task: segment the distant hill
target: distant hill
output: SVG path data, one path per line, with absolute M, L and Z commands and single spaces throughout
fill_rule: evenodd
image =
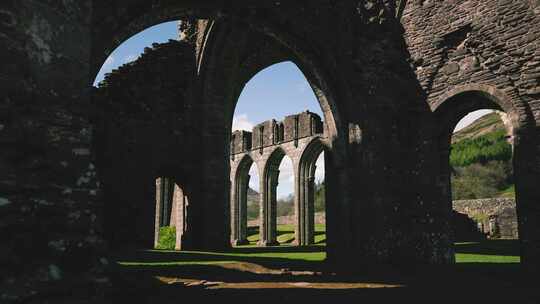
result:
M 452 136 L 452 143 L 456 143 L 465 139 L 473 139 L 497 131 L 504 131 L 506 130 L 503 122 L 500 116 L 497 112 L 493 112 L 479 118 L 473 122 L 468 126 L 456 132 Z
M 453 134 L 452 141 L 452 149 L 450 157 L 450 162 L 453 167 L 465 167 L 477 163 L 484 164 L 490 161 L 502 161 L 506 162 L 510 160 L 512 156 L 512 148 L 506 137 L 507 131 L 499 114 L 494 112 L 486 115 L 480 118 L 461 130 Z
M 453 199 L 471 199 L 503 196 L 508 197 L 514 197 L 513 175 L 511 162 L 512 156 L 512 147 L 507 138 L 507 131 L 501 117 L 496 111 L 476 120 L 468 126 L 453 134 L 450 158 L 450 164 L 452 168 L 452 189 Z
M 259 206 L 260 194 L 252 188 L 248 187 L 247 194 L 247 206 L 248 220 L 258 219 L 259 215 Z
M 258 218 L 259 216 L 260 193 L 251 188 L 248 188 L 247 209 L 248 216 L 248 220 L 253 220 Z M 290 194 L 277 200 L 277 217 L 288 216 L 292 216 L 294 213 L 294 194 Z M 325 212 L 325 193 L 324 182 L 320 182 L 315 184 L 315 194 L 314 202 L 315 212 L 320 213 Z

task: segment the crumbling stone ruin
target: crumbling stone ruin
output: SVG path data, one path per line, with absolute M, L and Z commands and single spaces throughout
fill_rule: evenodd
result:
M 283 157 L 288 156 L 292 161 L 294 170 L 295 190 L 295 244 L 300 245 L 309 245 L 314 243 L 314 189 L 316 162 L 324 147 L 323 123 L 318 115 L 310 112 L 305 112 L 300 114 L 287 116 L 282 123 L 272 120 L 261 123 L 253 128 L 253 132 L 241 131 L 234 131 L 231 137 L 231 237 L 233 244 L 245 244 L 247 240 L 247 192 L 249 184 L 249 168 L 255 163 L 260 177 L 261 201 L 259 239 L 261 245 L 277 245 L 277 198 L 276 194 L 279 176 L 279 167 Z
M 232 133 L 230 150 L 231 208 L 231 244 L 236 245 L 247 244 L 247 193 L 250 179 L 249 170 L 255 162 L 260 178 L 260 212 L 259 245 L 266 246 L 277 245 L 277 198 L 276 194 L 279 176 L 279 166 L 286 155 L 292 160 L 294 169 L 295 191 L 295 245 L 314 245 L 315 216 L 314 201 L 314 189 L 316 162 L 324 147 L 323 123 L 317 114 L 307 111 L 303 113 L 288 116 L 281 122 L 270 120 L 256 125 L 251 132 L 239 130 Z M 176 249 L 189 248 L 183 235 L 187 228 L 187 213 L 188 199 L 183 190 L 171 180 L 166 178 L 158 178 L 156 182 L 156 212 L 154 246 L 156 246 L 159 234 L 159 228 L 165 226 L 175 226 L 177 233 Z
M 378 0 L 238 1 L 228 3 L 210 0 L 190 1 L 118 1 L 90 0 L 70 1 L 10 0 L 0 3 L 0 144 L 0 232 L 2 236 L 1 267 L 2 300 L 26 300 L 40 283 L 65 291 L 67 283 L 85 287 L 86 297 L 100 297 L 111 283 L 106 271 L 111 253 L 130 248 L 150 248 L 154 245 L 156 178 L 171 178 L 190 199 L 184 235 L 187 248 L 201 250 L 225 249 L 231 247 L 230 184 L 231 123 L 236 102 L 244 85 L 259 71 L 281 61 L 292 61 L 304 72 L 322 107 L 325 125 L 320 142 L 325 153 L 327 195 L 333 202 L 327 206 L 327 262 L 337 269 L 382 264 L 450 264 L 454 262 L 450 222 L 452 208 L 448 159 L 452 130 L 461 117 L 474 110 L 485 108 L 505 111 L 512 126 L 521 262 L 531 273 L 540 271 L 540 47 L 540 3 L 534 0 L 406 1 Z M 111 73 L 98 88 L 92 88 L 93 79 L 107 57 L 121 42 L 145 28 L 169 20 L 183 20 L 181 40 L 149 47 L 140 59 Z
M 487 198 L 489 199 L 466 200 L 459 200 L 453 201 L 453 209 L 458 212 L 466 215 L 470 218 L 474 220 L 478 227 L 479 231 L 492 238 L 504 238 L 517 239 L 519 238 L 518 227 L 518 223 L 516 211 L 516 200 L 509 198 Z

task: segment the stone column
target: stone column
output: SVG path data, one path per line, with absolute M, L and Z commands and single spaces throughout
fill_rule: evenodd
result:
M 314 219 L 315 215 L 314 210 L 314 183 L 315 179 L 314 175 L 316 167 L 313 163 L 311 166 L 300 167 L 298 175 L 299 179 L 298 196 L 296 207 L 296 213 L 295 244 L 301 246 L 310 245 L 314 243 Z
M 162 221 L 162 211 L 163 207 L 162 196 L 162 178 L 158 178 L 157 180 L 156 178 L 156 193 L 155 197 L 156 202 L 155 213 L 154 237 L 154 248 L 157 247 L 158 242 L 159 238 L 159 233 Z
M 234 188 L 232 204 L 232 231 L 232 244 L 236 246 L 243 245 L 248 243 L 247 238 L 247 194 L 250 177 L 249 173 L 248 175 L 240 174 L 236 181 L 234 181 Z
M 238 208 L 239 210 L 238 197 L 238 178 L 236 177 L 237 173 L 235 172 L 231 172 L 232 180 L 231 178 L 230 201 L 230 220 L 231 230 L 230 241 L 233 246 L 238 238 L 238 227 L 239 219 L 238 217 L 239 213 Z
M 173 201 L 174 191 L 174 184 L 175 184 L 173 180 L 169 178 L 162 178 L 162 206 L 161 227 L 170 226 L 171 222 L 172 205 Z
M 305 207 L 306 207 L 305 217 L 305 234 L 304 241 L 302 245 L 310 245 L 314 244 L 315 223 L 314 200 L 315 196 L 314 195 L 315 171 L 316 167 L 314 164 L 309 172 L 309 175 L 306 181 L 306 190 L 307 194 L 306 197 L 307 199 Z
M 258 246 L 269 246 L 280 245 L 277 241 L 277 203 L 276 196 L 279 173 L 279 168 L 273 165 L 271 165 L 266 173 L 262 182 L 261 205 L 262 205 L 260 217 L 260 236 Z
M 247 173 L 240 184 L 241 188 L 239 194 L 240 195 L 239 206 L 239 226 L 238 237 L 236 245 L 248 244 L 247 237 L 247 195 L 248 191 L 249 183 L 251 176 Z
M 174 225 L 176 228 L 176 235 L 175 250 L 182 250 L 184 246 L 184 236 L 187 229 L 187 213 L 188 197 L 183 190 L 183 189 L 176 185 L 175 184 L 174 193 L 174 205 L 173 209 L 174 215 L 171 215 L 171 225 Z M 172 222 L 174 218 L 174 223 Z

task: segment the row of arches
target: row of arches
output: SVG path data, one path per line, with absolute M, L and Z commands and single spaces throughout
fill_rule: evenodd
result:
M 417 171 L 425 177 L 414 178 L 414 186 L 420 194 L 406 193 L 407 197 L 416 197 L 427 204 L 408 211 L 414 217 L 425 217 L 435 224 L 431 226 L 412 221 L 403 234 L 418 232 L 423 237 L 411 237 L 411 242 L 424 238 L 440 247 L 426 249 L 422 256 L 428 256 L 429 251 L 439 251 L 427 259 L 433 262 L 450 262 L 448 248 L 452 248 L 447 216 L 451 212 L 450 179 L 448 164 L 449 139 L 456 122 L 467 113 L 476 109 L 489 108 L 504 110 L 511 119 L 515 156 L 513 160 L 517 178 L 518 215 L 520 219 L 520 230 L 529 231 L 520 235 L 537 237 L 534 233 L 534 221 L 526 220 L 527 216 L 536 216 L 532 206 L 534 196 L 522 193 L 534 193 L 531 184 L 535 174 L 524 164 L 534 159 L 534 135 L 530 115 L 514 97 L 510 97 L 488 84 L 469 84 L 451 90 L 432 105 L 425 104 L 425 112 L 421 112 L 419 121 L 414 117 L 407 117 L 411 125 L 420 129 L 408 131 L 419 135 L 419 139 L 411 144 L 411 149 L 418 145 L 418 156 L 409 151 L 406 168 L 411 170 L 411 178 Z M 287 56 L 282 56 L 284 43 L 269 61 L 262 60 L 246 69 L 241 68 L 239 74 L 247 79 L 271 63 L 277 62 L 276 58 L 294 60 L 306 74 L 317 96 L 325 115 L 327 140 L 324 145 L 308 149 L 294 169 L 298 171 L 295 185 L 297 205 L 295 209 L 299 224 L 296 232 L 298 241 L 309 243 L 312 226 L 310 220 L 312 188 L 311 182 L 315 168 L 313 160 L 325 147 L 327 155 L 328 193 L 336 203 L 334 207 L 328 207 L 328 239 L 340 245 L 329 249 L 336 258 L 349 248 L 364 250 L 358 240 L 365 241 L 368 237 L 355 237 L 364 233 L 374 232 L 373 240 L 384 235 L 384 225 L 360 231 L 354 222 L 362 209 L 361 190 L 354 188 L 355 178 L 363 164 L 380 156 L 368 153 L 369 144 L 363 139 L 370 138 L 370 125 L 362 123 L 359 116 L 352 113 L 340 116 L 334 93 L 320 69 L 311 69 L 316 63 L 308 60 L 310 56 L 302 57 L 302 50 L 286 51 Z M 271 245 L 275 237 L 273 217 L 276 181 L 279 174 L 277 166 L 285 153 L 276 150 L 261 173 L 261 189 L 264 193 L 261 200 L 262 212 L 266 224 L 261 227 L 261 240 Z M 243 206 L 245 185 L 249 182 L 249 175 L 239 173 L 233 181 L 232 194 L 226 193 L 233 205 L 231 228 L 232 240 L 241 244 L 243 235 Z M 206 117 L 204 127 L 225 128 L 214 134 L 229 133 L 235 101 L 231 101 L 225 106 L 215 102 L 214 110 Z M 234 99 L 246 82 L 242 81 L 228 88 L 215 85 L 203 93 L 206 104 L 214 104 L 211 96 L 224 97 L 222 93 L 227 92 L 227 100 Z M 199 67 L 199 72 L 222 71 L 203 80 L 207 83 L 217 84 L 220 73 L 226 74 L 228 69 L 221 69 L 220 61 L 213 61 Z M 207 28 L 205 41 L 226 37 L 222 32 L 212 32 Z M 373 210 L 376 217 L 387 208 L 373 205 L 366 209 Z M 414 251 L 424 247 L 411 245 L 408 250 Z M 396 213 L 388 222 L 404 217 Z M 201 156 L 210 159 L 214 149 Z M 239 168 L 249 167 L 248 159 Z M 373 181 L 363 180 L 364 185 L 370 185 Z M 209 59 L 216 49 L 209 49 Z M 226 113 L 225 118 L 219 117 L 217 113 Z M 225 135 L 223 147 L 227 146 Z M 247 35 L 258 36 L 258 32 Z M 363 220 L 370 215 L 362 215 Z M 431 235 L 441 239 L 431 239 Z M 226 152 L 221 158 L 228 157 Z M 267 33 L 270 37 L 276 33 Z M 399 192 L 390 196 L 399 196 Z
M 235 155 L 231 162 L 231 243 L 235 245 L 247 244 L 247 198 L 250 176 L 249 172 L 252 165 L 256 166 L 260 178 L 259 182 L 260 196 L 259 245 L 264 246 L 278 245 L 277 236 L 277 190 L 280 172 L 280 165 L 285 157 L 289 157 L 293 165 L 294 197 L 294 227 L 295 235 L 294 244 L 302 246 L 314 244 L 315 228 L 315 214 L 314 199 L 316 164 L 318 159 L 324 151 L 324 144 L 320 136 L 299 139 L 299 146 L 295 148 L 294 143 L 287 143 L 277 147 L 272 147 L 261 154 L 257 152 L 249 152 Z

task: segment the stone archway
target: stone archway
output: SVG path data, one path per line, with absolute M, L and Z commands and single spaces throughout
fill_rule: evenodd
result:
M 335 95 L 333 95 L 332 82 L 324 81 L 324 73 L 321 67 L 326 65 L 321 58 L 319 62 L 303 59 L 312 58 L 303 53 L 313 53 L 308 44 L 304 45 L 298 41 L 290 41 L 295 46 L 290 48 L 289 40 L 291 36 L 286 35 L 276 37 L 277 33 L 272 34 L 252 28 L 257 24 L 241 27 L 225 20 L 213 21 L 206 34 L 203 54 L 198 54 L 199 61 L 198 72 L 201 80 L 200 87 L 203 103 L 211 105 L 212 111 L 206 111 L 207 117 L 203 120 L 208 123 L 204 129 L 215 134 L 212 141 L 218 143 L 229 137 L 221 132 L 230 130 L 220 128 L 221 125 L 231 126 L 234 111 L 237 100 L 246 83 L 256 74 L 265 68 L 279 62 L 290 61 L 296 64 L 307 79 L 313 89 L 325 116 L 325 124 L 324 137 L 329 152 L 327 157 L 330 161 L 328 167 L 328 175 L 340 181 L 329 184 L 328 193 L 333 196 L 335 203 L 332 208 L 339 210 L 346 210 L 346 193 L 334 188 L 345 184 L 341 181 L 346 180 L 347 171 L 338 169 L 344 167 L 345 151 L 345 134 L 341 131 L 348 129 L 342 126 Z M 348 226 L 348 217 L 340 217 L 341 211 L 335 211 L 335 219 L 328 219 L 327 225 Z M 227 149 L 222 158 L 224 164 L 228 163 L 227 158 Z M 349 229 L 339 227 L 331 231 L 346 231 Z M 230 141 L 225 141 L 222 146 L 228 149 Z M 212 184 L 220 184 L 219 180 L 215 177 Z M 207 157 L 216 157 L 215 150 Z M 223 199 L 215 197 L 208 201 L 214 201 Z M 211 169 L 214 176 L 216 172 L 215 166 Z M 340 238 L 339 233 L 333 237 Z M 225 172 L 231 170 L 225 167 Z M 231 45 L 236 43 L 240 46 Z
M 295 243 L 302 246 L 314 244 L 315 229 L 314 186 L 315 180 L 316 162 L 319 156 L 324 150 L 324 145 L 319 138 L 314 138 L 306 147 L 302 152 L 301 156 L 296 169 L 295 190 L 296 188 L 295 205 L 295 209 L 297 225 L 295 228 Z
M 231 243 L 235 246 L 247 244 L 247 197 L 250 178 L 249 171 L 254 161 L 249 155 L 244 155 L 240 161 L 234 163 L 231 167 L 231 226 Z
M 533 210 L 537 208 L 530 206 L 537 204 L 528 197 L 534 196 L 534 191 L 530 184 L 530 180 L 523 178 L 523 173 L 528 171 L 527 167 L 534 159 L 534 155 L 522 151 L 534 151 L 530 141 L 530 133 L 535 129 L 531 125 L 531 120 L 517 102 L 503 92 L 491 86 L 478 84 L 471 84 L 456 88 L 443 95 L 433 106 L 434 117 L 438 124 L 434 135 L 437 140 L 437 153 L 440 163 L 437 180 L 442 191 L 442 195 L 446 203 L 444 208 L 449 212 L 452 208 L 449 159 L 450 153 L 450 142 L 453 130 L 458 121 L 468 113 L 481 109 L 490 109 L 502 111 L 507 114 L 509 123 L 507 131 L 512 140 L 513 148 L 513 156 L 512 161 L 516 186 L 516 205 L 518 220 L 518 228 L 520 237 L 522 262 L 527 263 L 538 250 L 538 241 L 540 237 L 536 228 L 539 220 L 539 214 Z
M 279 167 L 286 153 L 281 147 L 277 147 L 270 155 L 265 162 L 260 181 L 261 197 L 260 221 L 259 241 L 259 245 L 264 246 L 272 246 L 278 244 L 277 239 L 277 189 L 280 171 L 279 172 Z

